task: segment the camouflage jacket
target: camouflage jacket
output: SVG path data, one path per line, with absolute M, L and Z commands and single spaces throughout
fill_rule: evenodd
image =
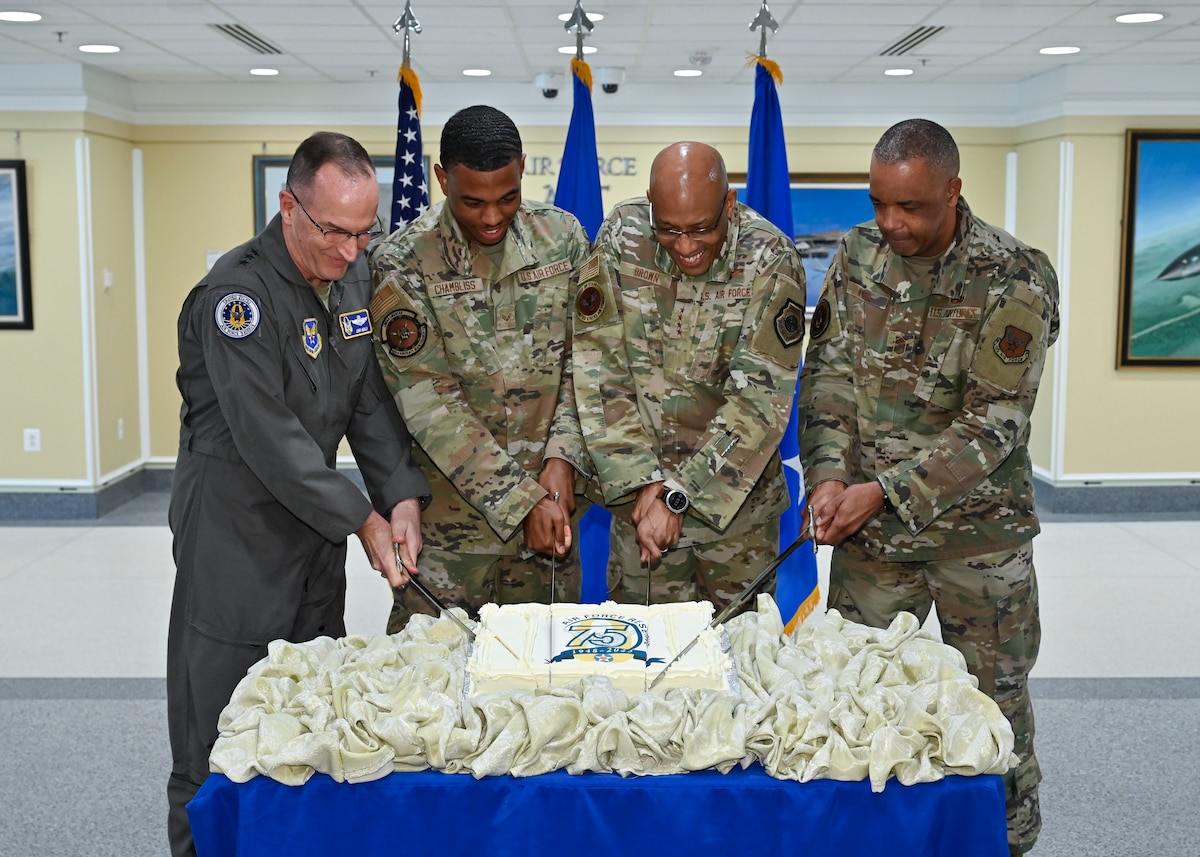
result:
M 1048 348 L 1058 334 L 1058 283 L 1047 256 L 973 216 L 960 197 L 956 237 L 950 249 L 928 265 L 893 255 L 873 221 L 856 227 L 843 238 L 812 319 L 811 338 L 801 380 L 801 459 L 808 489 L 830 478 L 852 484 L 878 479 L 896 512 L 883 511 L 852 538 L 872 555 L 898 562 L 960 557 L 1000 550 L 1027 542 L 1038 532 L 1028 451 L 1029 421 Z
M 682 544 L 707 543 L 778 515 L 788 501 L 777 449 L 790 414 L 804 335 L 804 272 L 794 243 L 749 208 L 737 205 L 725 243 L 710 270 L 702 277 L 683 276 L 653 236 L 645 198 L 619 203 L 600 228 L 593 256 L 581 267 L 575 307 L 575 389 L 581 426 L 606 504 L 622 504 L 640 487 L 658 480 L 685 491 L 693 502 L 685 517 Z
M 513 220 L 498 262 L 467 242 L 447 206 L 440 204 L 372 249 L 370 259 L 375 289 L 370 306 L 376 349 L 385 380 L 418 446 L 413 455 L 429 478 L 434 499 L 424 514 L 423 537 L 428 546 L 468 553 L 512 555 L 521 551 L 520 524 L 546 492 L 536 481 L 546 458 L 564 458 L 586 477 L 591 472 L 579 428 L 572 390 L 570 339 L 571 273 L 589 250 L 585 233 L 573 216 L 555 207 L 525 202 Z

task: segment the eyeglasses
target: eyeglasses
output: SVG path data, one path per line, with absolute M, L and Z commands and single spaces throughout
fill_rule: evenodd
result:
M 352 239 L 358 243 L 362 243 L 363 239 L 370 241 L 381 237 L 384 233 L 378 214 L 375 219 L 375 227 L 369 230 L 358 232 L 350 232 L 339 229 L 326 229 L 316 222 L 308 212 L 290 185 L 286 185 L 285 189 L 296 201 L 302 211 L 312 224 L 320 233 L 325 241 L 332 244 L 342 244 Z
M 684 236 L 694 241 L 700 241 L 714 234 L 719 228 L 726 211 L 726 197 L 723 196 L 720 207 L 711 226 L 685 230 L 671 229 L 655 225 L 653 207 L 651 203 L 649 213 L 652 232 L 660 241 L 673 242 Z

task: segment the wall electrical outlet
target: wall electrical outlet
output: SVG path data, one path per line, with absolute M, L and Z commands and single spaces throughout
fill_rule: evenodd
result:
M 41 438 L 40 429 L 34 428 L 25 428 L 23 434 L 24 452 L 41 452 Z

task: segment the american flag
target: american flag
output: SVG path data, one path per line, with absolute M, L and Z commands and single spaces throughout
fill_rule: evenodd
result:
M 410 66 L 405 65 L 401 68 L 398 104 L 398 119 L 390 230 L 394 231 L 415 219 L 429 208 L 428 186 L 423 166 L 423 152 L 420 121 L 420 85 L 416 74 Z

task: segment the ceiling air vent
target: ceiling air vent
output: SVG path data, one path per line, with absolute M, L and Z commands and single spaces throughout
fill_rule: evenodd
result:
M 915 29 L 882 51 L 879 56 L 899 56 L 907 53 L 922 45 L 942 32 L 946 28 L 942 26 L 923 26 Z
M 215 24 L 210 26 L 217 31 L 247 47 L 256 53 L 264 55 L 282 55 L 283 51 L 253 31 L 239 24 Z

